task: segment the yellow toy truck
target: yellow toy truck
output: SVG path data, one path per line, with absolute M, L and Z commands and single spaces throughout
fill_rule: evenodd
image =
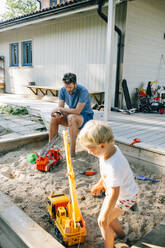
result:
M 65 246 L 72 246 L 81 243 L 83 243 L 86 235 L 86 231 L 85 222 L 82 216 L 78 205 L 76 189 L 75 181 L 72 163 L 70 153 L 70 151 L 68 139 L 68 132 L 65 130 L 63 133 L 63 137 L 64 141 L 66 158 L 67 164 L 67 175 L 69 180 L 70 198 L 65 194 L 63 193 L 59 194 L 55 194 L 48 196 L 47 203 L 47 210 L 50 222 L 54 224 L 55 228 L 55 233 L 57 237 L 58 240 L 62 242 Z

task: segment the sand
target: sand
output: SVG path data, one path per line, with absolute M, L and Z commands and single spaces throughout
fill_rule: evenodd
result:
M 51 172 L 46 173 L 35 170 L 33 164 L 27 162 L 26 155 L 32 152 L 39 152 L 45 143 L 43 142 L 28 145 L 22 147 L 16 151 L 13 151 L 3 155 L 0 159 L 0 187 L 1 191 L 9 195 L 15 204 L 20 208 L 43 228 L 55 237 L 55 234 L 53 225 L 49 223 L 46 211 L 46 200 L 48 195 L 52 193 L 60 193 L 62 192 L 69 193 L 68 183 L 68 179 L 66 175 L 66 164 L 63 146 L 62 137 L 58 142 L 57 146 L 62 149 L 64 160 Z M 139 187 L 138 211 L 129 211 L 120 218 L 122 225 L 128 236 L 130 245 L 136 243 L 140 238 L 153 229 L 153 227 L 160 223 L 165 224 L 165 186 L 165 177 L 160 175 L 155 175 L 143 169 L 138 168 L 131 164 L 135 176 L 139 174 L 153 178 L 158 179 L 159 183 L 155 183 L 148 181 L 136 180 Z M 76 158 L 72 160 L 74 168 L 79 205 L 84 219 L 86 223 L 87 231 L 87 235 L 85 243 L 79 246 L 85 248 L 100 248 L 104 247 L 102 238 L 97 223 L 97 218 L 104 198 L 93 197 L 90 192 L 92 186 L 100 177 L 99 172 L 98 159 L 88 154 L 80 149 L 78 149 Z M 87 169 L 94 169 L 97 173 L 93 176 L 86 176 L 79 173 Z

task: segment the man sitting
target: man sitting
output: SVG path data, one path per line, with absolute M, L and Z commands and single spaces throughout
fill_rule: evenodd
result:
M 54 109 L 51 114 L 51 119 L 49 133 L 49 141 L 53 139 L 53 137 L 57 135 L 58 131 L 58 126 L 61 125 L 68 127 L 69 127 L 70 138 L 71 142 L 71 156 L 73 157 L 75 154 L 76 140 L 79 130 L 84 126 L 86 122 L 92 119 L 93 119 L 93 112 L 91 107 L 91 103 L 90 96 L 88 91 L 84 86 L 77 84 L 77 82 L 76 75 L 72 73 L 65 73 L 63 79 L 64 87 L 61 88 L 59 92 L 59 101 L 58 108 Z M 69 107 L 70 108 L 65 108 L 65 102 Z

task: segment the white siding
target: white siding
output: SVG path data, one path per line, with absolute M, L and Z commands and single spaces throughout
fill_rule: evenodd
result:
M 6 88 L 7 92 L 18 93 L 30 93 L 23 87 L 31 81 L 35 81 L 37 85 L 44 85 L 52 87 L 61 87 L 61 80 L 65 72 L 73 72 L 77 74 L 79 83 L 85 86 L 90 90 L 98 90 L 104 91 L 105 69 L 106 36 L 107 28 L 107 24 L 100 18 L 96 11 L 91 11 L 77 14 L 67 17 L 49 21 L 39 24 L 37 24 L 0 33 L 0 55 L 4 55 L 6 59 Z M 20 68 L 15 68 L 9 67 L 9 43 L 14 42 L 19 42 L 21 47 L 21 41 L 32 39 L 33 53 L 33 67 L 21 67 L 21 51 L 20 54 Z M 115 31 L 115 43 L 114 52 L 115 56 L 114 61 L 114 72 L 116 71 L 117 35 Z M 115 74 L 114 74 L 113 85 L 113 92 L 112 105 L 114 101 L 115 81 Z M 121 26 L 123 17 L 120 15 L 115 16 Z M 104 9 L 104 14 L 108 11 Z
M 162 54 L 165 60 L 165 39 L 163 38 L 165 31 L 165 0 L 137 0 L 132 2 L 128 2 L 127 16 L 125 41 L 124 60 L 123 76 L 127 81 L 130 92 L 132 95 L 135 91 L 135 88 L 140 88 L 143 84 L 145 89 L 149 81 L 159 80 L 160 84 L 165 86 L 165 62 L 161 61 L 161 68 L 160 65 L 160 61 Z
M 87 13 L 66 17 L 65 18 L 47 22 L 43 24 L 39 24 L 9 31 L 6 31 L 4 34 L 0 33 L 0 55 L 4 55 L 6 60 L 6 75 L 7 91 L 16 93 L 20 93 L 24 91 L 24 86 L 30 81 L 35 81 L 36 84 L 60 87 L 63 74 L 70 71 L 76 73 L 78 77 L 78 82 L 86 86 L 91 90 L 104 90 L 104 70 L 105 52 L 106 30 L 106 23 L 94 12 L 92 13 Z M 33 67 L 22 67 L 20 63 L 20 68 L 15 68 L 9 67 L 9 43 L 14 42 L 20 42 L 20 49 L 21 47 L 21 41 L 32 39 L 33 47 Z M 21 51 L 20 53 L 20 62 L 21 60 Z

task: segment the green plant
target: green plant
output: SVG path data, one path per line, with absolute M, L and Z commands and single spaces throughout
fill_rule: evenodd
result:
M 26 107 L 18 106 L 5 105 L 5 106 L 3 105 L 1 106 L 0 107 L 0 114 L 4 114 L 15 115 L 27 115 L 28 113 L 28 111 Z

